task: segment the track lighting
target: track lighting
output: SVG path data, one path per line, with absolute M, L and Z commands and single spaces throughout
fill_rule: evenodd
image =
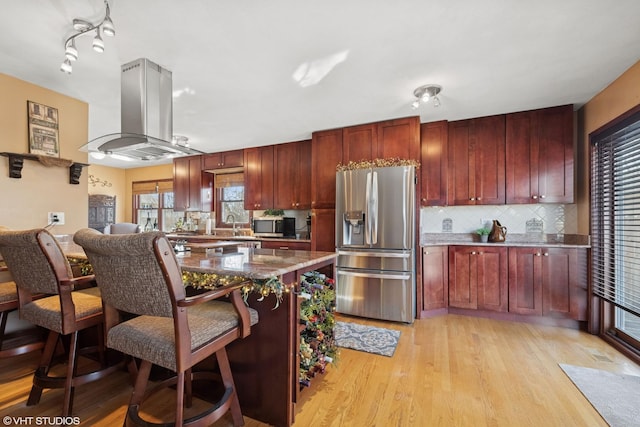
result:
M 439 107 L 441 104 L 438 94 L 442 91 L 442 87 L 438 85 L 430 84 L 431 85 L 426 85 L 416 88 L 413 93 L 416 99 L 412 103 L 411 105 L 413 109 L 419 108 L 422 103 L 426 104 L 431 100 L 434 107 Z
M 68 74 L 72 74 L 72 68 L 71 61 L 76 61 L 79 55 L 75 43 L 76 38 L 84 34 L 94 31 L 96 32 L 92 45 L 94 50 L 100 53 L 104 52 L 105 46 L 101 34 L 108 36 L 115 36 L 115 28 L 113 22 L 110 17 L 110 9 L 108 0 L 104 0 L 105 6 L 105 16 L 100 23 L 94 24 L 85 20 L 77 18 L 73 20 L 73 27 L 76 32 L 67 38 L 65 42 L 65 60 L 61 65 L 60 70 Z

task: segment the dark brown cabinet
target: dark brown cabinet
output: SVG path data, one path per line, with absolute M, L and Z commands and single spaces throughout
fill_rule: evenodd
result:
M 499 311 L 507 311 L 508 303 L 508 277 L 507 272 L 508 264 L 507 247 L 485 246 L 449 246 L 449 306 L 460 308 Z
M 422 310 L 429 310 L 446 308 L 448 304 L 448 286 L 449 281 L 448 274 L 448 246 L 430 246 L 422 249 Z
M 448 129 L 448 163 L 449 167 L 448 182 L 448 205 L 496 205 L 505 203 L 505 115 L 493 116 L 450 122 Z
M 335 252 L 336 247 L 335 238 L 335 228 L 336 224 L 335 215 L 335 209 L 313 209 L 311 213 L 311 251 L 320 251 Z
M 542 203 L 573 203 L 574 197 L 573 105 L 556 107 L 516 113 L 506 115 L 506 203 L 511 204 Z
M 274 184 L 274 146 L 262 146 L 264 147 L 249 148 L 244 150 L 244 183 L 245 187 L 244 204 L 246 210 L 263 210 L 273 208 Z
M 174 169 L 173 179 L 174 205 L 173 209 L 176 211 L 211 211 L 212 207 L 212 174 L 202 172 L 202 155 L 183 157 L 175 159 L 173 163 Z
M 368 124 L 348 127 L 343 129 L 343 161 L 346 165 L 350 162 L 359 162 L 363 160 L 372 160 L 378 157 L 378 150 L 377 123 Z
M 309 209 L 311 206 L 311 140 L 274 145 L 274 208 L 279 209 Z
M 212 153 L 203 155 L 203 170 L 212 170 L 230 168 L 243 167 L 244 163 L 244 155 L 243 150 L 231 150 L 233 151 L 228 151 L 216 153 Z
M 443 206 L 447 204 L 448 140 L 448 121 L 437 121 L 439 122 L 426 123 L 421 125 L 421 171 L 421 193 L 420 202 L 421 206 Z
M 420 160 L 420 127 L 419 116 L 396 119 L 377 123 L 377 136 L 378 140 L 377 149 L 377 157 L 383 159 L 389 159 L 391 158 Z
M 334 129 L 312 133 L 311 176 L 311 207 L 314 209 L 332 209 L 335 207 L 336 191 L 336 167 L 343 162 L 343 129 Z
M 587 270 L 586 259 L 586 250 L 573 248 L 558 248 L 528 247 L 516 248 L 512 247 L 509 251 L 509 311 L 513 313 L 553 317 L 567 318 L 577 320 L 586 320 L 586 281 L 581 284 L 579 278 L 580 272 Z

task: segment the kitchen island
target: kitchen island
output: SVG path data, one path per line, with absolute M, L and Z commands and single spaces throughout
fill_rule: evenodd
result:
M 291 250 L 248 248 L 238 248 L 238 252 L 221 253 L 217 251 L 181 252 L 176 255 L 183 272 L 188 272 L 235 276 L 255 280 L 266 280 L 276 277 L 291 290 L 283 294 L 282 299 L 279 303 L 273 293 L 262 300 L 260 295 L 250 293 L 247 303 L 259 313 L 259 322 L 251 328 L 251 333 L 247 338 L 235 341 L 226 346 L 243 415 L 274 426 L 291 426 L 295 417 L 295 406 L 300 390 L 299 378 L 300 318 L 300 300 L 297 294 L 302 275 L 306 272 L 320 270 L 332 278 L 336 254 L 331 252 L 319 252 Z M 67 257 L 81 259 L 85 257 L 83 250 L 68 239 L 60 239 L 62 247 Z M 210 361 L 204 361 L 202 367 L 208 369 Z
M 277 277 L 285 284 L 291 286 L 292 292 L 285 293 L 278 307 L 275 296 L 270 295 L 259 302 L 260 295 L 249 295 L 248 304 L 259 312 L 259 323 L 252 327 L 250 336 L 232 343 L 227 348 L 233 374 L 243 414 L 259 421 L 277 426 L 291 426 L 295 417 L 295 406 L 299 392 L 300 302 L 296 293 L 303 273 L 319 269 L 332 274 L 336 253 L 289 250 L 240 248 L 238 253 L 214 254 L 185 252 L 177 255 L 182 271 L 240 276 L 256 280 L 262 280 Z

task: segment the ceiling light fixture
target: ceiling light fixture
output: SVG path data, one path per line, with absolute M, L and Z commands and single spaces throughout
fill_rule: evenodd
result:
M 75 44 L 75 38 L 93 31 L 97 32 L 93 41 L 93 49 L 100 53 L 104 52 L 104 42 L 101 36 L 101 33 L 107 36 L 115 36 L 115 28 L 113 22 L 110 17 L 110 9 L 108 0 L 104 0 L 105 6 L 105 16 L 99 23 L 95 24 L 85 20 L 77 18 L 73 20 L 73 27 L 76 32 L 67 38 L 64 44 L 65 48 L 65 59 L 60 68 L 60 70 L 68 74 L 72 74 L 72 68 L 71 61 L 76 61 L 78 58 L 78 51 Z
M 439 107 L 441 104 L 438 94 L 442 91 L 442 87 L 438 85 L 432 84 L 421 86 L 415 89 L 413 93 L 416 99 L 413 101 L 411 105 L 413 109 L 419 108 L 421 104 L 425 104 L 432 100 L 433 107 Z

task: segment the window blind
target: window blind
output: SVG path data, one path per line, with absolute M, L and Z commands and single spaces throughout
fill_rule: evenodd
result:
M 160 180 L 158 181 L 138 181 L 132 183 L 132 195 L 147 194 L 173 192 L 173 180 Z
M 627 120 L 616 128 L 592 138 L 591 214 L 592 222 L 592 288 L 595 295 L 633 314 L 640 316 L 640 114 L 632 120 Z

